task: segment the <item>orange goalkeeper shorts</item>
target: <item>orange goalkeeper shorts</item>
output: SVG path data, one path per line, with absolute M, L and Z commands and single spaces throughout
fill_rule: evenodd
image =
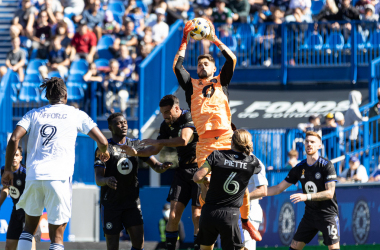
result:
M 213 151 L 218 150 L 227 150 L 231 149 L 231 138 L 233 134 L 232 130 L 224 134 L 218 138 L 199 138 L 199 140 L 197 143 L 196 150 L 196 154 L 199 168 L 202 166 L 207 158 Z

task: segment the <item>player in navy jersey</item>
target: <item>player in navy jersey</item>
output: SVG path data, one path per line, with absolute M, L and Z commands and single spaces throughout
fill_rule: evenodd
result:
M 202 250 L 211 250 L 219 234 L 221 238 L 221 245 L 223 250 L 239 250 L 244 248 L 244 244 L 242 240 L 239 225 L 240 208 L 243 203 L 243 198 L 251 176 L 260 172 L 261 168 L 261 163 L 252 153 L 253 150 L 252 137 L 248 131 L 241 129 L 234 131 L 231 142 L 231 150 L 213 151 L 207 158 L 203 166 L 194 174 L 194 182 L 201 183 L 208 182 L 207 174 L 211 172 L 211 179 L 209 185 L 209 189 L 206 196 L 205 204 L 202 209 L 198 239 Z
M 199 219 L 201 210 L 199 200 L 200 190 L 200 186 L 193 182 L 193 175 L 198 169 L 196 154 L 196 147 L 198 140 L 198 135 L 193 122 L 190 111 L 180 109 L 178 97 L 172 95 L 167 95 L 162 98 L 159 104 L 162 115 L 165 120 L 162 122 L 157 140 L 151 139 L 142 140 L 143 145 L 152 145 L 145 149 L 137 151 L 129 147 L 125 147 L 129 155 L 146 156 L 155 155 L 159 153 L 164 146 L 172 147 L 176 147 L 178 156 L 179 166 L 176 171 L 167 199 L 170 204 L 170 210 L 169 219 L 166 228 L 166 242 L 168 250 L 174 250 L 178 237 L 178 228 L 184 209 L 192 198 L 192 216 L 194 227 L 194 240 L 196 240 L 199 226 Z M 195 242 L 194 249 L 196 250 L 200 248 Z
M 106 162 L 101 161 L 101 159 L 96 158 L 94 163 L 96 180 L 97 185 L 101 187 L 101 212 L 103 227 L 107 243 L 107 249 L 112 250 L 119 249 L 119 240 L 120 232 L 125 228 L 128 232 L 130 236 L 132 244 L 132 250 L 141 250 L 144 246 L 144 237 L 143 218 L 142 213 L 139 207 L 139 185 L 137 176 L 138 170 L 138 157 L 126 155 L 120 146 L 127 145 L 138 150 L 142 148 L 139 140 L 126 137 L 128 129 L 127 121 L 121 113 L 114 113 L 108 117 L 108 123 L 112 136 L 108 141 L 108 150 L 110 154 L 110 159 Z M 160 163 L 153 156 L 149 158 L 139 157 L 158 173 L 164 172 L 173 164 L 169 163 Z
M 14 204 L 11 215 L 7 232 L 5 247 L 5 249 L 10 250 L 16 250 L 17 248 L 19 238 L 23 230 L 25 221 L 25 213 L 23 209 L 16 210 L 16 205 L 20 197 L 24 190 L 25 186 L 26 171 L 25 166 L 21 164 L 23 148 L 19 146 L 14 156 L 12 164 L 12 169 L 14 177 L 14 186 L 4 187 L 2 188 L 0 196 L 0 208 L 7 196 L 10 195 Z M 4 167 L 1 167 L 1 175 L 3 175 Z M 33 249 L 35 249 L 35 240 L 33 244 Z M 35 235 L 35 237 L 39 235 Z
M 294 203 L 304 201 L 306 205 L 305 208 L 305 213 L 300 223 L 291 243 L 290 249 L 295 250 L 300 250 L 313 239 L 316 234 L 321 231 L 324 239 L 323 243 L 328 246 L 328 250 L 339 250 L 340 246 L 339 242 L 340 238 L 340 229 L 338 213 L 338 206 L 335 191 L 335 186 L 337 179 L 336 171 L 333 164 L 328 160 L 319 156 L 318 150 L 322 147 L 321 142 L 321 138 L 319 134 L 315 132 L 310 131 L 306 133 L 305 145 L 307 158 L 290 170 L 288 176 L 280 184 L 268 188 L 267 192 L 269 197 L 280 193 L 292 185 L 300 181 L 304 193 L 297 193 L 290 196 L 290 200 Z

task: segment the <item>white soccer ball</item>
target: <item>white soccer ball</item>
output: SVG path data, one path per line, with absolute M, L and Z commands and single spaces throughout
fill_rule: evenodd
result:
M 199 41 L 201 40 L 210 34 L 211 30 L 211 29 L 206 19 L 202 18 L 196 18 L 191 21 L 193 22 L 195 26 L 194 30 L 190 32 L 190 36 L 195 40 Z

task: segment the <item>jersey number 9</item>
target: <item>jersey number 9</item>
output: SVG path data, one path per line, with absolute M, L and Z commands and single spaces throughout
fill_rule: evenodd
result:
M 43 125 L 40 131 L 40 133 L 42 137 L 46 137 L 46 138 L 41 145 L 46 146 L 54 136 L 56 134 L 57 128 L 54 126 L 48 124 L 44 124 L 46 125 Z

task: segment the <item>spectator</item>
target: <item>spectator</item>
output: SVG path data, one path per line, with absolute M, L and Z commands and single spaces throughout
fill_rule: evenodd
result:
M 370 176 L 368 182 L 380 182 L 380 164 L 376 169 Z
M 339 177 L 339 181 L 344 183 L 345 182 L 356 182 L 365 183 L 368 181 L 368 177 L 366 169 L 362 164 L 361 166 L 359 159 L 355 156 L 351 156 L 351 157 L 349 161 L 349 168 L 345 169 L 341 174 Z
M 76 16 L 81 15 L 84 9 L 85 5 L 84 0 L 62 0 L 62 2 L 64 7 L 64 11 L 65 15 L 70 16 Z
M 112 11 L 108 10 L 105 13 L 105 17 L 104 17 L 102 33 L 103 35 L 106 34 L 116 34 L 120 32 L 120 27 L 119 23 L 116 22 L 116 20 L 114 20 L 114 17 Z
M 343 127 L 345 122 L 343 113 L 339 112 L 336 112 L 335 115 L 335 120 L 337 124 L 337 127 Z
M 70 61 L 66 53 L 65 48 L 62 47 L 61 42 L 61 38 L 57 36 L 55 37 L 54 37 L 52 41 L 53 43 L 48 54 L 48 61 L 47 65 L 40 66 L 39 70 L 43 79 L 48 78 L 48 73 L 52 71 L 57 71 L 61 74 L 60 75 L 62 78 L 66 76 L 68 72 L 68 67 L 70 63 Z
M 297 165 L 299 161 L 298 159 L 299 155 L 297 150 L 292 150 L 288 152 L 288 160 L 285 166 L 285 169 L 291 169 Z
M 270 6 L 270 10 L 273 14 L 275 9 L 275 8 L 279 8 L 283 13 L 287 13 L 289 9 L 290 0 L 273 0 Z
M 90 64 L 89 69 L 87 73 L 83 76 L 84 81 L 89 82 L 99 82 L 97 83 L 103 82 L 103 78 L 101 73 L 97 70 L 97 67 L 95 63 L 93 62 L 91 63 Z
M 170 203 L 166 203 L 168 204 L 165 204 L 162 211 L 163 215 L 163 216 L 159 221 L 159 223 L 160 243 L 157 245 L 156 250 L 162 250 L 167 249 L 166 246 L 166 225 L 168 221 L 170 212 Z M 185 233 L 184 226 L 182 221 L 180 221 L 178 231 L 179 235 L 179 239 L 176 244 L 176 249 L 180 249 L 180 244 L 184 241 L 185 237 Z
M 73 21 L 66 17 L 64 17 L 64 15 L 62 11 L 58 11 L 56 12 L 55 13 L 55 18 L 57 21 L 57 23 L 53 25 L 51 29 L 52 31 L 52 35 L 56 35 L 60 33 L 61 35 L 66 32 L 66 36 L 71 39 L 72 39 L 75 33 L 75 27 Z M 66 31 L 64 32 L 58 32 L 57 34 L 57 29 L 58 23 L 62 23 L 63 21 L 66 25 L 65 27 Z M 61 25 L 62 27 L 62 24 Z
M 23 0 L 22 3 L 22 8 L 17 10 L 15 13 L 14 18 L 12 21 L 12 24 L 11 29 L 16 30 L 14 29 L 18 30 L 18 33 L 23 35 L 25 36 L 32 37 L 33 33 L 33 27 L 35 19 L 35 15 L 37 14 L 38 10 L 33 6 L 32 5 L 30 0 Z
M 166 0 L 153 0 L 151 4 L 148 7 L 148 13 L 150 14 L 154 14 L 156 13 L 156 9 L 159 8 L 164 9 L 164 10 L 166 13 L 167 5 L 165 1 Z
M 140 36 L 143 36 L 143 31 L 145 27 L 144 18 L 144 13 L 143 13 L 141 8 L 137 7 L 133 9 L 132 9 L 125 19 L 128 20 L 130 20 L 134 22 L 134 29 L 133 31 Z
M 177 19 L 187 19 L 187 11 L 188 11 L 190 7 L 189 0 L 167 0 L 167 11 L 166 9 L 167 15 L 167 22 L 169 26 L 174 23 Z
M 139 46 L 139 54 L 142 54 L 144 49 L 148 49 L 150 52 L 155 46 L 155 44 L 151 35 L 147 34 L 146 34 L 143 39 L 144 40 L 140 41 Z M 152 49 L 149 49 L 150 48 Z
M 345 127 L 348 127 L 355 124 L 359 122 L 366 121 L 368 120 L 368 117 L 362 117 L 362 116 L 359 110 L 359 107 L 362 101 L 362 94 L 358 91 L 354 90 L 349 93 L 349 99 L 350 105 L 348 110 L 346 111 L 345 116 Z M 352 128 L 351 133 L 349 136 L 350 141 L 351 140 L 356 140 L 358 136 L 358 128 L 357 126 Z
M 260 13 L 260 17 L 262 21 L 267 22 L 278 24 L 282 24 L 284 20 L 284 13 L 281 8 L 277 7 L 273 8 L 272 14 L 269 16 L 264 15 L 266 14 Z M 281 31 L 281 26 L 277 25 L 269 25 L 272 27 L 269 29 L 273 31 L 269 32 L 266 33 L 270 34 L 275 34 L 276 37 L 281 39 Z M 275 38 L 272 35 L 271 39 Z M 280 39 L 280 44 L 281 42 L 281 40 Z
M 370 132 L 373 133 L 373 142 L 379 142 L 380 140 L 380 119 L 378 119 L 372 122 Z M 369 111 L 369 119 L 376 116 L 380 115 L 380 87 L 377 91 L 378 103 L 371 107 Z M 376 136 L 377 133 L 377 138 Z
M 335 20 L 343 20 L 347 21 L 354 20 L 359 20 L 360 18 L 360 14 L 358 10 L 350 4 L 351 2 L 351 0 L 342 0 L 342 4 L 338 12 L 335 17 Z M 351 30 L 351 27 L 346 27 L 350 30 Z
M 125 76 L 126 78 L 131 76 L 132 72 L 134 67 L 132 58 L 130 57 L 128 47 L 125 45 L 121 45 L 120 52 L 120 56 L 118 60 L 119 64 L 120 70 Z
M 157 23 L 152 27 L 153 39 L 156 44 L 159 44 L 163 42 L 168 35 L 169 33 L 169 25 L 164 22 L 165 18 L 165 13 L 164 9 L 158 8 L 156 9 L 157 19 Z
M 290 0 L 290 3 L 289 8 L 294 10 L 297 9 L 301 9 L 303 14 L 305 15 L 309 15 L 311 14 L 310 10 L 311 6 L 311 0 Z
M 89 10 L 84 10 L 82 14 L 74 18 L 78 21 L 82 19 L 86 21 L 88 29 L 95 33 L 98 40 L 101 38 L 104 18 L 104 12 L 100 9 L 101 3 L 100 5 L 100 0 L 95 0 L 90 6 Z
M 212 21 L 215 23 L 223 23 L 232 24 L 233 22 L 233 14 L 230 9 L 226 7 L 227 1 L 228 0 L 217 0 L 216 3 L 216 8 L 214 8 L 212 15 Z
M 314 18 L 316 21 L 327 20 L 333 20 L 335 19 L 335 15 L 337 14 L 339 10 L 334 0 L 326 0 L 326 4 L 324 5 L 322 9 Z
M 360 0 L 355 3 L 355 7 L 359 12 L 362 15 L 364 15 L 365 11 L 365 6 L 369 4 L 370 4 L 372 3 L 368 0 Z
M 375 9 L 373 5 L 369 4 L 366 4 L 364 8 L 364 12 L 361 16 L 361 20 L 368 21 L 378 22 L 379 16 L 378 14 L 375 14 Z
M 125 79 L 125 76 L 123 72 L 119 70 L 119 64 L 117 60 L 111 59 L 109 63 L 110 68 L 110 72 L 106 75 L 103 87 L 104 87 L 106 91 L 105 99 L 107 110 L 114 114 L 114 101 L 117 101 L 121 113 L 124 113 L 127 108 L 127 101 L 129 97 L 129 93 L 125 89 L 125 87 L 123 83 Z
M 48 16 L 47 11 L 41 11 L 38 16 L 37 25 L 37 26 L 34 31 L 34 35 L 32 39 L 33 43 L 33 48 L 38 49 L 38 48 L 43 49 L 47 46 L 49 45 L 49 40 L 51 37 L 51 27 L 48 22 Z M 39 57 L 42 58 L 44 57 Z
M 322 135 L 321 128 L 320 117 L 317 115 L 311 115 L 308 120 L 310 121 L 307 123 L 302 123 L 298 124 L 298 128 L 304 132 L 306 133 L 308 131 L 314 131 Z
M 54 14 L 54 13 L 63 11 L 62 5 L 61 5 L 60 1 L 56 0 L 45 0 L 45 2 L 40 8 L 40 10 L 46 10 L 47 13 L 49 18 L 49 23 L 52 24 L 56 24 L 57 22 L 57 20 Z
M 59 21 L 55 27 L 56 29 L 56 36 L 60 37 L 62 46 L 67 49 L 66 53 L 69 54 L 70 54 L 71 44 L 71 38 L 69 38 L 68 29 L 67 24 L 62 20 L 60 21 Z
M 311 16 L 308 14 L 305 15 L 301 8 L 297 8 L 295 9 L 294 10 L 293 15 L 289 15 L 285 17 L 285 21 L 288 22 L 296 22 L 301 23 L 305 22 L 307 23 L 311 23 L 313 22 Z
M 118 52 L 120 48 L 121 47 L 119 46 L 124 44 L 128 46 L 129 50 L 134 52 L 136 50 L 135 47 L 138 43 L 137 35 L 133 32 L 134 28 L 134 24 L 132 21 L 128 21 L 122 29 L 123 29 L 123 33 L 117 38 L 116 38 L 112 47 L 112 49 L 114 52 Z
M 248 0 L 231 0 L 228 5 L 229 9 L 234 13 L 233 17 L 233 21 L 239 22 L 242 23 L 247 23 L 248 20 L 247 20 L 250 10 L 250 6 Z
M 127 5 L 125 9 L 124 17 L 127 17 L 132 10 L 137 7 L 137 5 L 136 0 L 129 0 Z
M 87 24 L 85 20 L 83 18 L 79 24 L 78 31 L 74 36 L 71 42 L 72 47 L 72 51 L 70 57 L 71 61 L 73 61 L 80 58 L 86 59 L 89 63 L 93 61 L 95 56 L 96 50 L 97 41 L 96 36 L 92 31 L 88 30 Z
M 330 128 L 335 128 L 337 127 L 337 123 L 335 122 L 334 115 L 332 113 L 328 113 L 325 117 L 325 127 Z
M 23 68 L 25 65 L 26 56 L 25 51 L 20 48 L 20 37 L 16 37 L 11 39 L 11 41 L 13 49 L 9 51 L 6 57 L 5 66 L 1 66 L 0 69 L 0 75 L 1 77 L 6 74 L 7 70 L 10 69 L 18 73 L 20 82 L 24 82 L 24 70 Z

